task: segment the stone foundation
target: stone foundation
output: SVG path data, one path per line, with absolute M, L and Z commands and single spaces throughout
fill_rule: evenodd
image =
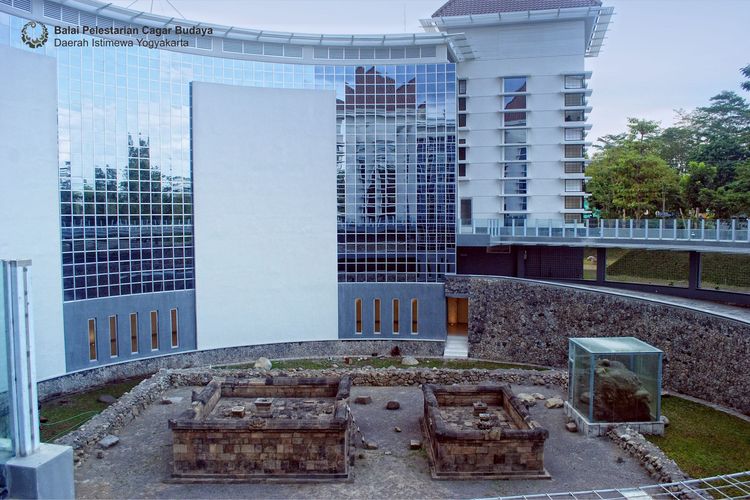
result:
M 607 422 L 601 423 L 591 423 L 577 410 L 568 402 L 565 402 L 564 410 L 567 416 L 576 423 L 579 432 L 589 437 L 596 437 L 605 436 L 613 429 L 620 426 L 625 426 L 643 434 L 664 436 L 665 426 L 663 422 L 625 422 L 611 423 Z
M 194 393 L 192 408 L 168 423 L 173 434 L 174 480 L 189 482 L 243 482 L 261 480 L 309 481 L 314 480 L 344 480 L 349 478 L 351 450 L 351 418 L 348 403 L 351 381 L 347 378 L 313 378 L 270 377 L 263 379 L 239 379 L 213 380 L 199 393 Z
M 432 477 L 438 479 L 546 479 L 551 478 L 544 467 L 544 444 L 549 432 L 531 419 L 526 409 L 512 393 L 509 385 L 482 384 L 477 386 L 437 385 L 425 384 L 423 388 L 424 398 L 424 415 L 422 423 L 426 439 Z

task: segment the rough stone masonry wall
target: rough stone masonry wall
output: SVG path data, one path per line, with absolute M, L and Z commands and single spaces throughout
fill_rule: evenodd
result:
M 446 280 L 446 295 L 466 295 L 469 299 L 469 357 L 541 364 L 563 368 L 567 366 L 568 337 L 634 336 L 664 351 L 663 382 L 668 389 L 734 408 L 750 416 L 750 371 L 746 368 L 750 353 L 750 325 L 686 308 L 606 293 L 535 282 L 500 278 L 452 277 Z

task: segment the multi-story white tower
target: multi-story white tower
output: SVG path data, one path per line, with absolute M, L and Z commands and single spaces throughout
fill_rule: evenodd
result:
M 460 52 L 466 58 L 457 64 L 457 143 L 459 216 L 466 225 L 481 219 L 494 219 L 507 226 L 548 219 L 570 222 L 580 221 L 587 210 L 585 186 L 586 154 L 590 89 L 584 59 L 598 55 L 613 9 L 602 5 L 601 0 L 449 0 L 428 20 L 422 20 L 424 28 L 465 36 Z

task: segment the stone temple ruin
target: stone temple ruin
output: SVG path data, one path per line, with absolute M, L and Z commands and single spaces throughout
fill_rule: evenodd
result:
M 547 430 L 531 419 L 525 407 L 512 393 L 509 385 L 482 384 L 477 386 L 461 385 L 436 385 L 424 384 L 423 389 L 424 399 L 423 432 L 427 439 L 427 448 L 432 477 L 438 479 L 543 479 L 551 478 L 544 467 L 544 444 L 549 435 Z
M 168 422 L 173 435 L 173 480 L 183 482 L 241 482 L 259 480 L 344 480 L 349 478 L 352 455 L 352 420 L 348 404 L 351 382 L 349 378 L 309 378 L 269 377 L 265 379 L 214 379 L 199 393 L 194 393 L 192 407 L 176 419 Z

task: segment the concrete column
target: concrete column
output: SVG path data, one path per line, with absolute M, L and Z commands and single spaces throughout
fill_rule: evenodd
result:
M 689 280 L 688 287 L 692 290 L 696 290 L 700 288 L 701 282 L 701 256 L 700 252 L 694 251 L 689 251 Z
M 526 255 L 527 253 L 525 247 L 516 247 L 516 277 L 522 278 L 526 278 Z
M 604 284 L 606 281 L 606 270 L 607 248 L 597 248 L 597 265 L 596 282 L 599 284 Z

